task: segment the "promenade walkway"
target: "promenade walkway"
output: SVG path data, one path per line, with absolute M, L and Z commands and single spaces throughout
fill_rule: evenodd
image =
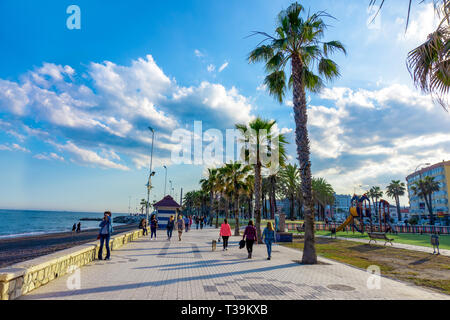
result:
M 274 246 L 272 260 L 266 260 L 266 250 L 264 245 L 255 246 L 253 259 L 247 259 L 246 250 L 238 248 L 238 237 L 231 237 L 229 250 L 224 252 L 219 243 L 216 251 L 211 251 L 211 239 L 217 239 L 218 231 L 214 229 L 192 230 L 183 234 L 183 241 L 179 242 L 175 235 L 171 242 L 167 242 L 164 231 L 158 232 L 158 240 L 152 241 L 145 237 L 112 252 L 112 261 L 96 261 L 80 269 L 80 289 L 68 290 L 67 280 L 75 274 L 66 275 L 21 297 L 20 299 L 115 299 L 119 300 L 140 299 L 184 299 L 188 300 L 199 299 L 283 299 L 450 299 L 450 296 L 433 292 L 423 288 L 381 277 L 379 289 L 368 289 L 367 285 L 370 274 L 363 270 L 329 260 L 320 258 L 320 265 L 299 265 L 302 252 L 279 246 Z

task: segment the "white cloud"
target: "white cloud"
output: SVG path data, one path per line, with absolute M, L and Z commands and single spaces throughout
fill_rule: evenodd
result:
M 434 7 L 432 3 L 426 3 L 421 5 L 420 9 L 418 8 L 412 12 L 406 33 L 405 34 L 404 30 L 397 35 L 397 39 L 401 41 L 411 41 L 417 43 L 421 43 L 426 40 L 428 35 L 434 31 L 439 23 L 439 19 L 435 13 Z M 403 19 L 397 19 L 396 22 L 405 25 L 406 21 Z
M 64 161 L 64 158 L 53 152 L 49 153 L 42 153 L 34 155 L 33 158 L 35 158 L 41 160 L 53 160 Z
M 213 64 L 209 64 L 207 67 L 207 71 L 210 72 L 216 71 L 215 70 L 215 66 Z
M 431 99 L 403 85 L 395 84 L 378 90 L 353 90 L 349 88 L 331 88 L 323 91 L 320 98 L 330 101 L 333 107 L 311 105 L 309 109 L 309 130 L 313 160 L 313 175 L 326 177 L 338 192 L 353 193 L 353 187 L 359 184 L 387 184 L 393 179 L 404 179 L 414 168 L 418 162 L 436 162 L 450 159 L 450 117 L 432 103 Z
M 29 72 L 22 76 L 20 82 L 13 82 L 0 79 L 0 110 L 17 116 L 18 125 L 9 133 L 17 137 L 33 137 L 46 141 L 52 136 L 64 141 L 72 141 L 60 151 L 68 152 L 77 163 L 89 163 L 104 167 L 122 169 L 129 168 L 125 165 L 116 163 L 123 154 L 129 155 L 124 159 L 132 159 L 147 153 L 151 138 L 147 128 L 149 125 L 155 128 L 157 140 L 154 147 L 166 157 L 177 145 L 171 138 L 171 131 L 200 119 L 207 128 L 213 127 L 221 130 L 234 127 L 235 122 L 245 122 L 252 118 L 251 113 L 253 106 L 248 98 L 240 94 L 235 87 L 227 88 L 218 83 L 202 82 L 199 86 L 184 87 L 176 83 L 175 79 L 170 79 L 156 63 L 151 55 L 135 60 L 128 66 L 118 65 L 107 60 L 102 63 L 91 62 L 81 77 L 74 77 L 77 73 L 72 67 L 44 63 L 42 67 Z M 40 128 L 32 128 L 21 121 L 30 120 L 40 124 Z M 97 153 L 108 149 L 108 153 Z
M 263 83 L 259 85 L 256 89 L 258 91 L 265 91 L 267 89 L 267 85 Z
M 127 166 L 114 162 L 108 159 L 104 158 L 100 156 L 95 152 L 91 150 L 84 149 L 79 147 L 69 140 L 65 145 L 58 144 L 54 144 L 59 150 L 71 153 L 74 157 L 72 160 L 81 164 L 92 165 L 97 166 L 103 168 L 109 168 L 123 170 L 130 170 Z
M 202 52 L 197 49 L 196 50 L 195 48 L 194 53 L 197 57 L 203 57 L 204 55 Z
M 227 68 L 229 64 L 230 63 L 226 62 L 224 63 L 219 67 L 218 71 L 221 72 L 226 68 Z

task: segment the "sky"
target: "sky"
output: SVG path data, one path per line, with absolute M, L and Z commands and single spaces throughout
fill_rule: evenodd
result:
M 173 194 L 179 200 L 181 189 L 185 193 L 196 188 L 206 169 L 204 164 L 173 164 L 170 155 L 180 149 L 180 143 L 172 135 L 175 130 L 191 130 L 195 121 L 201 121 L 203 129 L 231 130 L 236 123 L 245 123 L 257 116 L 277 120 L 277 130 L 287 135 L 289 162 L 296 163 L 294 124 L 291 94 L 282 105 L 268 94 L 263 82 L 265 76 L 263 64 L 248 64 L 247 55 L 262 39 L 248 36 L 255 30 L 273 34 L 278 13 L 292 2 L 267 0 L 166 1 L 2 0 L 0 4 L 0 144 L 0 208 L 126 212 L 146 195 L 152 137 L 149 126 L 155 129 L 151 202 L 164 196 L 165 164 L 167 168 L 167 194 L 172 180 Z M 340 67 L 341 77 L 326 85 L 320 93 L 308 95 L 308 107 L 312 173 L 329 181 L 337 193 L 360 193 L 374 185 L 384 188 L 392 180 L 402 180 L 419 165 L 450 159 L 450 115 L 414 87 L 405 63 L 407 52 L 424 41 L 437 22 L 431 2 L 414 3 L 409 29 L 405 31 L 407 1 L 389 1 L 374 21 L 367 1 L 354 0 L 300 1 L 311 12 L 325 10 L 332 15 L 324 40 L 340 40 L 346 47 L 347 55 L 337 54 L 332 57 Z M 80 9 L 80 29 L 69 29 L 67 8 L 75 3 Z M 401 197 L 402 205 L 408 205 L 406 197 Z

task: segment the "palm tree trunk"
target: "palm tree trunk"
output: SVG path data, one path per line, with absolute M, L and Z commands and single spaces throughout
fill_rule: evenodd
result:
M 434 217 L 432 207 L 432 195 L 430 192 L 429 196 L 429 200 L 427 202 L 427 197 L 425 194 L 425 201 L 427 205 L 429 211 L 430 219 L 430 224 L 433 225 L 434 225 Z
M 261 231 L 260 227 L 261 219 L 261 186 L 261 164 L 259 158 L 259 150 L 257 150 L 257 163 L 255 166 L 255 206 L 254 213 L 255 221 L 255 225 L 257 232 L 257 234 L 258 242 L 261 243 Z
M 239 196 L 238 194 L 235 198 L 235 232 L 234 236 L 238 236 L 240 235 L 239 228 Z
M 310 156 L 310 150 L 307 126 L 307 117 L 305 87 L 302 77 L 302 71 L 303 67 L 302 62 L 298 56 L 292 55 L 292 62 L 294 116 L 296 125 L 296 139 L 297 153 L 300 167 L 301 187 L 304 203 L 305 219 L 305 224 L 304 247 L 302 261 L 303 264 L 317 264 L 317 256 L 315 246 L 314 223 L 314 213 L 312 197 L 312 190 L 311 186 L 312 182 Z
M 395 197 L 397 209 L 397 214 L 398 222 L 400 222 L 402 218 L 401 215 L 400 205 L 399 196 L 397 196 Z

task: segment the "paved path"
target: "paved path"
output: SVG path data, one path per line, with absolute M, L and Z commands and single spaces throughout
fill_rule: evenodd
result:
M 158 241 L 151 241 L 147 238 L 141 238 L 113 252 L 111 261 L 96 261 L 80 269 L 81 288 L 76 290 L 67 290 L 68 275 L 61 277 L 19 299 L 115 299 L 119 300 L 138 299 L 183 299 L 187 300 L 198 299 L 283 299 L 450 299 L 450 296 L 439 294 L 423 288 L 381 277 L 380 283 L 381 289 L 367 289 L 367 283 L 370 275 L 362 270 L 329 260 L 320 258 L 320 265 L 300 265 L 297 261 L 301 259 L 301 252 L 280 246 L 274 246 L 272 260 L 266 260 L 266 252 L 264 244 L 256 246 L 253 259 L 248 259 L 245 249 L 238 249 L 238 237 L 231 237 L 229 250 L 224 252 L 219 245 L 217 251 L 211 252 L 211 239 L 217 239 L 218 230 L 205 229 L 201 231 L 193 230 L 184 234 L 182 243 L 174 238 L 169 243 L 160 231 Z
M 433 250 L 431 246 L 429 247 L 414 245 L 400 243 L 393 241 L 392 243 L 392 247 L 404 249 L 429 253 L 433 253 Z M 369 243 L 369 240 L 366 239 L 354 238 L 338 236 L 337 239 L 344 240 L 352 241 L 362 243 Z M 441 255 L 448 256 L 450 256 L 450 250 L 444 249 L 440 249 L 439 251 Z M 380 245 L 384 245 L 384 241 L 380 240 L 377 240 L 377 244 Z M 316 237 L 330 238 L 330 236 L 320 235 L 316 235 Z M 389 243 L 385 245 L 387 246 L 391 246 Z M 374 244 L 373 240 L 371 244 Z M 389 234 L 388 237 L 389 239 Z

